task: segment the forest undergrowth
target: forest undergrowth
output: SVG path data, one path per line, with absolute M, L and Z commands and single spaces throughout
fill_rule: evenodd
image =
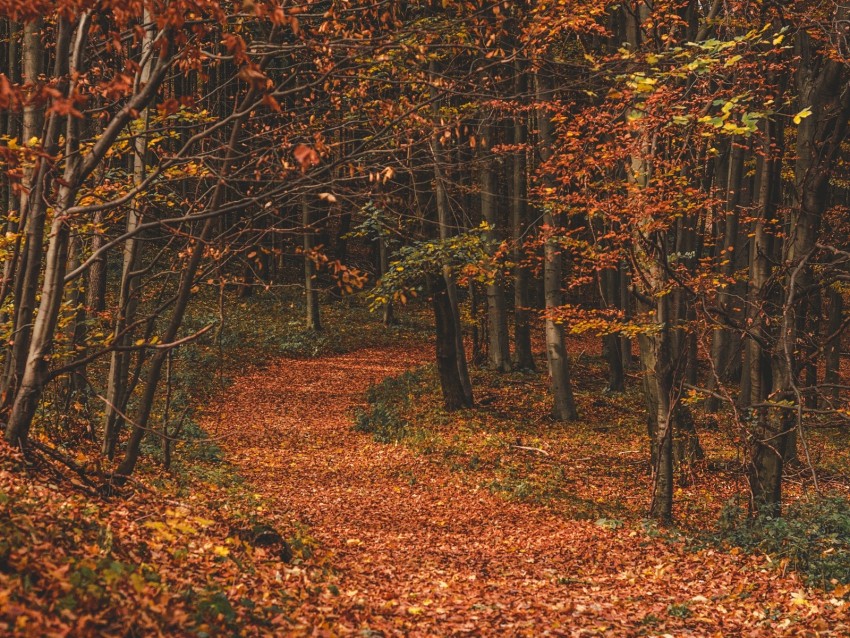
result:
M 171 433 L 169 465 L 166 469 L 164 437 L 152 436 L 145 445 L 146 458 L 131 483 L 116 494 L 107 494 L 97 480 L 105 476 L 96 440 L 76 440 L 74 450 L 51 448 L 46 435 L 55 429 L 86 431 L 79 423 L 100 417 L 97 403 L 72 406 L 63 414 L 48 402 L 34 437 L 37 446 L 25 455 L 0 443 L 0 633 L 29 636 L 109 636 L 269 634 L 289 625 L 288 614 L 326 578 L 328 566 L 310 559 L 316 546 L 307 526 L 266 504 L 225 457 L 220 440 L 203 430 L 195 415 L 205 402 L 225 392 L 234 379 L 279 357 L 309 358 L 389 343 L 421 332 L 417 317 L 410 315 L 404 325 L 386 329 L 363 307 L 349 301 L 326 305 L 324 332 L 305 331 L 300 322 L 304 306 L 285 295 L 266 294 L 229 307 L 224 317 L 215 295 L 210 295 L 186 318 L 189 327 L 218 326 L 190 348 L 176 354 L 169 380 L 171 413 L 183 413 L 180 430 Z M 160 400 L 156 415 L 161 418 L 166 408 Z M 274 318 L 259 323 L 257 317 Z
M 794 497 L 787 519 L 752 533 L 737 517 L 741 501 L 737 454 L 726 432 L 708 420 L 697 425 L 706 459 L 679 468 L 677 526 L 669 531 L 645 521 L 648 477 L 638 372 L 632 372 L 625 395 L 604 394 L 604 374 L 594 340 L 575 340 L 576 395 L 585 420 L 558 425 L 547 418 L 544 374 L 523 372 L 498 375 L 476 367 L 473 378 L 482 391 L 476 409 L 448 415 L 442 408 L 431 354 L 415 313 L 390 332 L 357 307 L 330 306 L 324 333 L 302 338 L 286 321 L 300 306 L 270 297 L 245 303 L 225 318 L 225 327 L 174 364 L 175 388 L 191 389 L 197 410 L 181 433 L 172 465 L 166 470 L 154 439 L 141 472 L 121 493 L 107 498 L 91 480 L 98 473 L 83 441 L 75 454 L 46 447 L 28 457 L 3 446 L 0 497 L 0 619 L 6 632 L 19 635 L 347 635 L 668 635 L 845 635 L 849 517 L 845 500 L 815 500 L 804 469 L 789 481 Z M 836 494 L 845 490 L 842 468 L 831 467 L 820 488 Z M 843 445 L 836 436 L 821 435 L 809 443 L 816 459 L 823 447 Z M 216 312 L 213 301 L 191 320 L 201 326 Z M 277 322 L 254 322 L 259 311 L 277 316 Z

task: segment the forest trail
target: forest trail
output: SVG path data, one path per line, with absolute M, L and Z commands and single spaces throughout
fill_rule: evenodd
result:
M 684 548 L 684 543 L 655 538 L 637 525 L 610 530 L 590 522 L 561 519 L 534 505 L 510 502 L 461 481 L 459 476 L 400 445 L 375 443 L 370 435 L 352 431 L 352 411 L 371 384 L 432 359 L 430 347 L 412 346 L 366 350 L 314 359 L 282 359 L 243 375 L 209 411 L 203 427 L 219 438 L 229 460 L 273 508 L 305 523 L 321 548 L 314 559 L 332 567 L 331 587 L 318 592 L 304 588 L 305 570 L 289 570 L 281 586 L 302 597 L 293 619 L 292 635 L 447 635 L 451 634 L 596 636 L 681 635 L 800 635 L 803 628 L 821 630 L 820 635 L 847 635 L 846 619 L 833 616 L 793 575 L 782 576 L 760 558 Z M 782 628 L 782 618 L 795 618 Z

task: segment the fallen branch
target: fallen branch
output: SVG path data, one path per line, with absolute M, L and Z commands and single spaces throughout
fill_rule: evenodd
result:
M 542 449 L 533 447 L 518 445 L 512 445 L 513 448 L 518 449 L 535 452 L 539 453 L 546 456 L 549 456 L 549 453 Z

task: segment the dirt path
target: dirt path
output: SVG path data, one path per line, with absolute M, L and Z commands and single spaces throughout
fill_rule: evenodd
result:
M 849 635 L 845 613 L 808 593 L 793 576 L 781 577 L 762 560 L 707 551 L 695 553 L 678 544 L 652 538 L 637 526 L 608 531 L 589 522 L 563 520 L 531 505 L 508 503 L 485 490 L 475 490 L 445 469 L 411 453 L 405 446 L 380 444 L 351 428 L 351 413 L 370 384 L 431 359 L 431 350 L 411 347 L 357 352 L 311 360 L 281 360 L 239 379 L 204 425 L 220 437 L 229 458 L 270 503 L 306 523 L 322 548 L 320 558 L 333 566 L 336 589 L 304 593 L 291 631 L 295 635 L 605 635 L 616 636 L 801 635 L 804 628 L 821 630 L 818 635 Z M 287 574 L 282 587 L 296 589 L 297 570 Z

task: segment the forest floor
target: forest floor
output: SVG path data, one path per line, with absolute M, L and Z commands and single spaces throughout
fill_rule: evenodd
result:
M 444 462 L 446 455 L 423 454 L 415 445 L 388 444 L 353 428 L 354 412 L 371 386 L 433 359 L 430 347 L 413 345 L 376 347 L 307 359 L 279 358 L 247 372 L 206 409 L 202 424 L 223 449 L 224 454 L 275 516 L 302 522 L 315 542 L 315 553 L 283 570 L 281 586 L 294 598 L 286 616 L 287 632 L 296 635 L 447 635 L 451 634 L 601 636 L 850 636 L 850 622 L 842 592 L 807 588 L 800 574 L 778 568 L 770 556 L 690 542 L 678 534 L 657 529 L 635 517 L 578 519 L 528 499 L 507 498 L 497 489 L 486 489 Z M 525 441 L 517 440 L 516 453 L 537 455 Z M 633 486 L 614 482 L 607 490 L 631 490 Z
M 114 495 L 101 489 L 109 474 L 96 438 L 87 434 L 99 420 L 95 401 L 69 411 L 47 410 L 33 435 L 38 447 L 21 454 L 0 442 L 0 635 L 41 636 L 383 636 L 504 635 L 619 636 L 850 636 L 850 456 L 850 432 L 814 428 L 808 438 L 810 456 L 819 470 L 821 493 L 837 499 L 818 498 L 805 464 L 786 476 L 788 516 L 755 529 L 742 523 L 741 441 L 727 418 L 699 413 L 697 428 L 707 458 L 677 471 L 675 528 L 661 529 L 645 520 L 650 483 L 639 372 L 630 370 L 626 394 L 607 395 L 598 338 L 571 338 L 570 347 L 580 422 L 558 425 L 547 416 L 550 399 L 545 372 L 499 374 L 472 366 L 477 407 L 449 414 L 442 409 L 427 314 L 406 310 L 404 324 L 387 328 L 356 304 L 336 303 L 324 309 L 325 328 L 320 334 L 302 330 L 303 307 L 285 297 L 271 295 L 240 304 L 224 318 L 213 298 L 190 318 L 190 331 L 224 319 L 221 332 L 180 353 L 174 365 L 175 410 L 197 406 L 174 444 L 172 465 L 166 467 L 160 437 L 148 436 L 143 461 L 129 485 Z M 66 433 L 67 444 L 50 448 L 58 432 Z M 546 370 L 539 342 L 536 367 Z

